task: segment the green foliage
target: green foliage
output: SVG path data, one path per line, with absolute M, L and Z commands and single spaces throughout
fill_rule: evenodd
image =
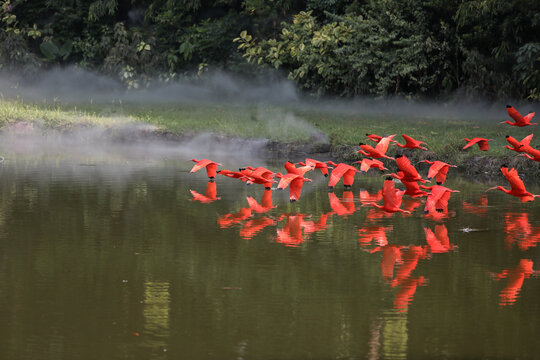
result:
M 61 44 L 58 41 L 54 40 L 53 41 L 49 41 L 41 43 L 40 47 L 41 51 L 47 60 L 51 61 L 57 58 L 61 58 L 65 61 L 71 53 L 73 47 L 73 43 L 69 40 Z
M 318 94 L 325 93 L 347 95 L 372 94 L 376 95 L 399 94 L 427 94 L 439 85 L 444 71 L 451 66 L 444 58 L 448 51 L 448 46 L 434 37 L 423 22 L 425 15 L 418 1 L 381 1 L 372 3 L 370 8 L 362 15 L 333 16 L 335 21 L 325 24 L 319 24 L 311 12 L 302 12 L 294 16 L 293 23 L 282 23 L 282 32 L 279 38 L 256 42 L 251 36 L 244 32 L 233 41 L 240 42 L 239 49 L 244 50 L 244 56 L 251 62 L 270 64 L 275 67 L 285 67 L 289 72 L 289 76 L 297 81 L 305 88 L 315 90 Z

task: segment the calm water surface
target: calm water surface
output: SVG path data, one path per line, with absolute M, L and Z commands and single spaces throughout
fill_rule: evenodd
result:
M 351 191 L 344 191 L 341 182 L 331 194 L 319 172 L 309 175 L 315 182 L 305 184 L 300 201 L 290 204 L 287 191 L 265 192 L 260 185 L 247 186 L 236 180 L 220 177 L 212 184 L 202 172 L 189 174 L 190 163 L 88 164 L 37 161 L 6 161 L 0 170 L 0 359 L 311 359 L 538 358 L 540 354 L 540 216 L 540 200 L 524 204 L 500 192 L 484 193 L 487 186 L 507 185 L 503 177 L 495 184 L 474 184 L 450 175 L 446 186 L 462 191 L 451 196 L 448 214 L 437 219 L 424 217 L 422 200 L 406 199 L 403 206 L 413 211 L 413 215 L 389 214 L 362 205 L 382 187 L 383 177 L 359 175 Z M 231 169 L 243 164 L 229 164 Z

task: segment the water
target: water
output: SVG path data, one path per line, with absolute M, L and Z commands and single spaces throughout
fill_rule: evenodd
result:
M 361 203 L 382 188 L 383 177 L 358 175 L 351 191 L 344 191 L 341 182 L 330 195 L 320 172 L 309 175 L 315 182 L 305 184 L 300 201 L 290 204 L 287 191 L 272 191 L 271 201 L 259 185 L 246 186 L 239 181 L 218 176 L 216 182 L 210 184 L 203 173 L 188 174 L 189 162 L 153 162 L 81 163 L 38 159 L 6 162 L 0 170 L 0 359 L 313 359 L 536 358 L 540 352 L 537 335 L 540 331 L 540 249 L 540 200 L 526 204 L 500 192 L 485 193 L 486 188 L 498 184 L 507 186 L 503 177 L 493 184 L 470 183 L 451 174 L 445 186 L 462 191 L 450 197 L 448 216 L 440 219 L 425 218 L 422 200 L 406 199 L 403 206 L 413 210 L 413 215 L 386 214 Z M 260 206 L 251 211 L 247 198 L 252 197 Z

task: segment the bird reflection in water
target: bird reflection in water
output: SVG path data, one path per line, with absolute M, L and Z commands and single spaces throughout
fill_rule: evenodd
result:
M 217 186 L 214 180 L 210 180 L 207 184 L 205 195 L 203 195 L 195 191 L 190 189 L 190 192 L 192 196 L 192 201 L 196 201 L 207 204 L 217 200 L 221 199 L 221 197 L 217 197 Z
M 470 203 L 465 201 L 462 202 L 463 207 L 463 211 L 466 213 L 473 214 L 478 216 L 485 217 L 487 213 L 488 199 L 487 195 L 481 195 L 475 204 Z
M 512 305 L 516 302 L 522 287 L 525 279 L 534 276 L 538 276 L 540 272 L 533 270 L 533 261 L 529 259 L 521 259 L 519 263 L 515 268 L 505 269 L 498 274 L 494 275 L 496 281 L 507 277 L 508 283 L 501 291 L 499 298 L 499 305 L 503 306 Z
M 402 261 L 402 255 L 401 251 L 405 247 L 400 245 L 386 244 L 386 245 L 377 247 L 372 249 L 369 253 L 373 253 L 381 251 L 382 253 L 381 268 L 382 275 L 385 280 L 389 283 L 391 282 L 394 276 L 394 268 L 396 264 L 400 264 Z
M 429 252 L 434 253 L 445 253 L 450 251 L 456 248 L 457 246 L 450 243 L 447 227 L 443 224 L 439 225 L 435 225 L 434 232 L 429 228 L 424 228 L 426 240 L 428 247 Z
M 354 201 L 354 196 L 352 191 L 344 191 L 341 201 L 332 191 L 328 193 L 329 202 L 333 212 L 339 216 L 347 216 L 352 214 L 356 211 Z
M 509 213 L 505 214 L 505 248 L 510 249 L 515 244 L 517 244 L 518 248 L 523 251 L 536 246 L 540 240 L 540 226 L 533 227 L 530 223 L 528 213 Z

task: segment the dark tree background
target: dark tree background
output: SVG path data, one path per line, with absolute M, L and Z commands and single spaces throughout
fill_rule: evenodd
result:
M 57 65 L 73 65 L 107 74 L 120 80 L 128 87 L 140 87 L 181 77 L 200 77 L 208 68 L 217 68 L 240 74 L 256 74 L 266 67 L 278 68 L 286 72 L 308 93 L 344 96 L 367 95 L 398 95 L 414 97 L 440 97 L 457 92 L 494 99 L 507 97 L 540 100 L 540 2 L 536 0 L 303 0 L 43 0 L 1 0 L 0 60 L 2 72 L 21 71 L 32 78 L 42 69 Z

